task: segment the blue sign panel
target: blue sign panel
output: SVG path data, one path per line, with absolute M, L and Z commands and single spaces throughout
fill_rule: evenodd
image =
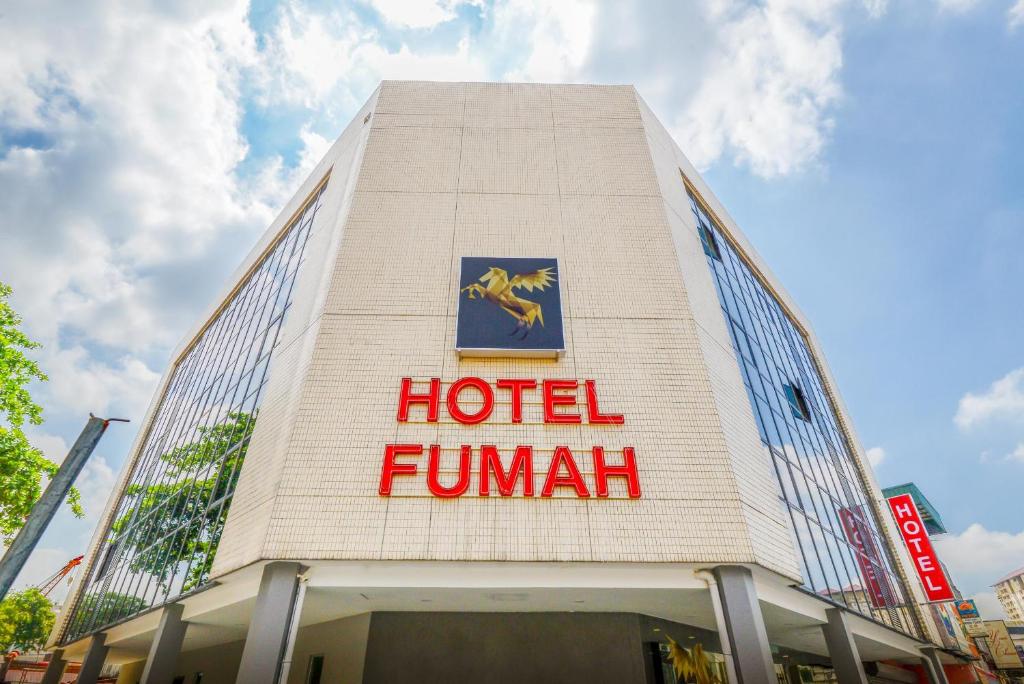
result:
M 967 619 L 976 619 L 980 618 L 980 614 L 973 599 L 961 599 L 956 606 L 957 610 L 961 617 Z
M 480 356 L 556 356 L 564 350 L 563 326 L 559 286 L 559 272 L 557 260 L 553 258 L 462 257 L 458 301 L 456 348 L 461 354 Z

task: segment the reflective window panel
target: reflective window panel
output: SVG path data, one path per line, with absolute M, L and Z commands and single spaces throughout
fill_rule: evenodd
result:
M 269 251 L 264 255 L 174 368 L 95 563 L 65 631 L 65 643 L 203 586 L 207 581 L 241 467 L 255 425 L 271 359 L 283 321 L 289 309 L 292 290 L 323 191 L 322 185 Z
M 690 192 L 691 205 L 713 278 L 766 454 L 770 457 L 779 485 L 779 494 L 788 513 L 801 563 L 805 589 L 827 600 L 846 606 L 875 620 L 914 635 L 920 632 L 907 607 L 906 595 L 884 541 L 833 406 L 803 334 L 771 292 L 760 281 L 701 202 Z

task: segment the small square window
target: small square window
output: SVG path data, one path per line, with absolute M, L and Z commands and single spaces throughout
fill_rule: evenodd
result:
M 702 219 L 698 221 L 698 231 L 700 235 L 704 252 L 708 256 L 720 261 L 722 260 L 721 253 L 715 236 L 713 232 Z
M 810 422 L 810 411 L 804 395 L 801 389 L 795 382 L 791 384 L 783 384 L 784 390 L 794 416 L 795 417 L 806 422 Z
M 305 684 L 320 684 L 323 671 L 324 659 L 324 655 L 320 654 L 310 656 L 307 669 L 307 674 Z

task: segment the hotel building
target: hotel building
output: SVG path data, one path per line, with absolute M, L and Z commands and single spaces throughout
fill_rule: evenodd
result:
M 83 663 L 79 682 L 90 684 L 103 664 L 120 663 L 120 682 L 279 682 L 659 682 L 946 681 L 942 666 L 956 656 L 943 648 L 919 584 L 809 322 L 632 86 L 383 82 L 305 181 L 175 353 L 145 419 L 53 635 L 52 678 L 68 660 Z

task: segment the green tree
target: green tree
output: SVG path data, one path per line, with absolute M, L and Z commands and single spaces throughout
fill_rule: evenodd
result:
M 54 624 L 55 616 L 52 604 L 38 589 L 33 588 L 20 592 L 11 594 L 0 603 L 0 650 L 38 651 L 44 647 Z
M 126 495 L 136 497 L 136 503 L 112 525 L 112 544 L 123 545 L 126 551 L 136 554 L 131 561 L 132 571 L 149 573 L 165 586 L 184 569 L 181 591 L 186 592 L 201 585 L 208 576 L 227 515 L 227 505 L 222 505 L 225 496 L 234 489 L 255 423 L 255 413 L 233 412 L 219 425 L 198 427 L 196 440 L 161 454 L 160 458 L 167 466 L 161 482 L 145 486 L 134 484 L 126 488 Z
M 52 477 L 59 467 L 44 457 L 41 451 L 31 445 L 23 431 L 25 424 L 40 425 L 43 420 L 41 407 L 33 401 L 26 386 L 34 380 L 43 381 L 47 379 L 36 362 L 26 356 L 26 352 L 40 347 L 19 329 L 22 320 L 7 301 L 12 289 L 0 281 L 0 483 L 0 538 L 5 546 L 10 543 L 41 494 L 41 481 L 44 476 Z M 71 490 L 67 500 L 75 516 L 83 516 L 78 490 Z
M 79 635 L 86 626 L 91 625 L 100 626 L 117 620 L 122 617 L 134 614 L 148 607 L 147 602 L 143 599 L 135 596 L 114 592 L 96 593 L 86 593 L 80 599 L 68 632 L 71 636 Z

